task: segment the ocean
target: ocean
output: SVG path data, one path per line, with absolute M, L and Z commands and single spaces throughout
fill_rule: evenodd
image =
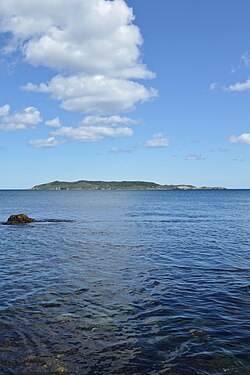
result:
M 24 213 L 36 219 L 64 219 L 68 222 L 43 222 L 10 226 L 0 225 L 0 374 L 30 375 L 43 374 L 122 374 L 215 375 L 219 374 L 250 375 L 250 190 L 224 190 L 220 191 L 0 191 L 0 221 L 4 223 L 11 214 Z

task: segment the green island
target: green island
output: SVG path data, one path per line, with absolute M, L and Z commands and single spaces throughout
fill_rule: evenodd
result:
M 75 182 L 55 181 L 51 182 L 34 186 L 31 190 L 224 190 L 227 188 L 221 187 L 206 187 L 208 186 L 197 187 L 193 185 L 188 185 L 184 184 L 178 185 L 163 185 L 152 182 L 140 181 L 96 181 L 80 180 Z

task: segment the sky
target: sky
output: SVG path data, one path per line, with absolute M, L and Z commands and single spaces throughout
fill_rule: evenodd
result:
M 192 184 L 198 186 L 224 186 L 228 188 L 250 188 L 250 25 L 249 20 L 250 0 L 167 0 L 42 0 L 0 0 L 0 146 L 1 170 L 0 189 L 10 189 L 29 188 L 37 184 L 58 180 L 62 181 L 91 180 L 137 180 L 152 181 L 164 184 Z

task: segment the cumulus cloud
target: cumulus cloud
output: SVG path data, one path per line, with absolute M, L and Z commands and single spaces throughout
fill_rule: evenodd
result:
M 200 154 L 188 154 L 185 158 L 185 160 L 192 161 L 196 161 L 205 160 L 205 158 Z
M 44 93 L 60 103 L 61 108 L 71 112 L 83 113 L 87 116 L 76 126 L 72 127 L 62 126 L 59 117 L 46 121 L 44 125 L 55 128 L 48 139 L 30 140 L 30 146 L 39 148 L 56 146 L 59 142 L 56 137 L 61 135 L 65 139 L 74 139 L 82 142 L 99 140 L 109 137 L 133 136 L 131 126 L 141 122 L 118 114 L 134 109 L 137 105 L 147 102 L 158 95 L 157 89 L 147 87 L 137 80 L 154 78 L 155 74 L 150 71 L 142 61 L 141 53 L 143 41 L 139 28 L 134 24 L 133 10 L 127 5 L 125 0 L 73 0 L 69 1 L 61 0 L 12 0 L 0 1 L 0 32 L 5 34 L 3 40 L 8 40 L 2 50 L 5 55 L 18 53 L 25 62 L 35 67 L 42 66 L 52 69 L 55 73 L 49 81 L 36 84 L 30 82 L 22 87 L 25 91 Z M 26 108 L 24 112 L 9 115 L 9 106 L 0 107 L 0 128 L 7 130 L 25 129 L 38 124 L 41 120 L 40 113 L 34 107 Z M 146 147 L 166 147 L 168 140 L 160 135 L 152 140 L 148 140 Z
M 154 74 L 142 62 L 141 56 L 142 38 L 139 28 L 135 25 L 133 11 L 124 0 L 73 0 L 69 1 L 61 0 L 22 0 L 9 0 L 5 2 L 0 2 L 0 32 L 11 35 L 11 39 L 4 49 L 5 54 L 18 51 L 22 54 L 24 61 L 35 66 L 45 66 L 60 73 L 49 82 L 36 85 L 30 83 L 25 86 L 25 90 L 48 93 L 54 99 L 61 101 L 61 107 L 66 110 L 76 112 L 94 114 L 114 114 L 133 109 L 136 105 L 146 102 L 157 95 L 157 90 L 148 88 L 134 80 L 153 78 Z
M 165 136 L 161 133 L 158 133 L 154 135 L 152 139 L 147 140 L 144 144 L 144 147 L 151 148 L 163 148 L 168 147 L 170 143 L 168 138 L 164 137 Z
M 60 141 L 58 140 L 54 137 L 48 137 L 50 138 L 42 139 L 30 140 L 29 143 L 29 145 L 35 148 L 52 148 L 60 144 L 64 143 L 64 141 Z
M 66 77 L 61 75 L 57 75 L 46 84 L 35 85 L 29 82 L 23 89 L 28 91 L 48 93 L 55 99 L 61 101 L 61 107 L 66 110 L 74 112 L 102 114 L 112 114 L 133 109 L 135 105 L 149 100 L 157 95 L 157 91 L 154 88 L 148 89 L 143 85 L 136 82 L 123 79 L 109 78 L 102 75 L 88 76 L 84 75 L 76 76 L 74 75 Z
M 107 117 L 103 116 L 88 116 L 83 119 L 81 123 L 85 125 L 97 125 L 101 124 L 110 125 L 118 125 L 116 124 L 123 125 L 133 125 L 141 123 L 141 120 L 132 119 L 127 117 L 117 116 L 119 115 L 115 115 Z
M 230 138 L 229 136 L 229 142 L 232 143 L 233 143 L 250 144 L 250 133 L 244 133 L 238 136 L 234 135 L 233 134 Z
M 2 117 L 7 116 L 10 110 L 10 106 L 7 104 L 1 107 L 0 108 L 0 117 Z
M 34 107 L 28 107 L 23 110 L 24 111 L 13 113 L 15 114 L 9 114 L 10 108 L 9 104 L 4 106 L 5 107 L 1 107 L 2 113 L 0 120 L 0 130 L 8 131 L 21 130 L 32 128 L 39 124 L 42 120 L 40 112 Z
M 230 85 L 227 87 L 225 87 L 225 89 L 226 91 L 237 92 L 237 91 L 240 92 L 248 90 L 250 90 L 250 79 L 249 79 L 244 82 L 238 82 L 234 84 Z
M 105 138 L 114 138 L 128 136 L 133 136 L 133 130 L 128 127 L 119 127 L 97 126 L 80 126 L 78 127 L 62 127 L 53 133 L 53 135 L 60 136 L 82 142 L 90 142 L 97 141 L 101 140 Z
M 35 0 L 10 0 L 0 2 L 0 32 L 10 33 L 12 37 L 5 49 L 6 53 L 20 49 L 26 62 L 36 66 L 42 65 L 58 71 L 93 74 L 98 73 L 115 77 L 136 78 L 150 78 L 154 75 L 141 62 L 140 48 L 143 42 L 139 28 L 133 24 L 134 18 L 133 11 L 128 6 L 124 0 L 115 0 L 111 1 L 101 0 L 73 0 L 69 1 L 61 0 L 45 0 L 41 1 Z
M 52 127 L 56 128 L 61 126 L 60 120 L 59 117 L 57 117 L 51 120 L 46 121 L 45 124 L 46 125 L 50 127 Z

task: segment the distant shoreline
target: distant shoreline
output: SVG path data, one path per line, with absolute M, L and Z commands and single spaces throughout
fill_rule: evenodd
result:
M 208 186 L 197 187 L 193 185 L 186 184 L 174 185 L 163 185 L 152 182 L 142 181 L 96 181 L 80 180 L 73 182 L 59 181 L 55 181 L 43 184 L 33 186 L 30 190 L 132 190 L 138 191 L 143 190 L 159 190 L 163 191 L 168 190 L 179 190 L 183 191 L 188 190 L 228 190 L 224 187 L 206 187 Z

